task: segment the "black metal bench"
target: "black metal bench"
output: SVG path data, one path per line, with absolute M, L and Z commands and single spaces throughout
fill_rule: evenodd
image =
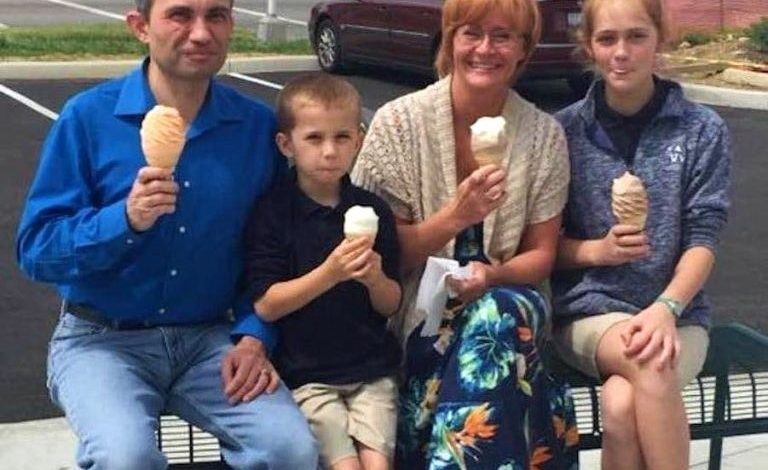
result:
M 180 470 L 187 469 L 203 470 L 214 469 L 229 469 L 227 465 L 222 462 L 218 440 L 213 436 L 189 424 L 175 416 L 163 415 L 161 419 L 160 427 L 157 432 L 157 438 L 158 446 L 168 459 L 171 468 Z
M 710 345 L 704 368 L 695 381 L 684 388 L 683 395 L 693 440 L 710 439 L 709 470 L 720 470 L 723 437 L 768 433 L 768 337 L 742 324 L 734 323 L 711 328 Z M 194 428 L 178 418 L 163 416 L 157 441 L 174 469 L 228 469 L 221 461 L 218 443 L 214 437 Z M 570 368 L 548 353 L 547 362 L 553 372 L 568 381 L 573 388 L 580 439 L 580 449 L 597 449 L 601 447 L 602 431 L 599 412 L 600 383 Z
M 710 439 L 709 470 L 720 470 L 723 437 L 768 433 L 768 337 L 739 323 L 712 327 L 710 334 L 710 344 L 706 361 L 702 371 L 696 379 L 684 389 L 683 396 L 690 425 L 692 440 Z M 601 447 L 602 433 L 599 412 L 600 383 L 570 368 L 550 355 L 547 359 L 553 372 L 570 383 L 574 392 L 578 425 L 580 433 L 580 449 L 596 449 Z

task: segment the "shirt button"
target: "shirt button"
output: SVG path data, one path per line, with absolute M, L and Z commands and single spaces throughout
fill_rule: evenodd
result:
M 185 181 L 184 180 L 183 185 L 185 188 L 189 188 L 190 187 L 190 183 L 189 181 Z
M 158 311 L 159 314 L 161 315 L 165 313 L 166 311 L 166 309 L 164 308 L 160 308 Z
M 186 232 L 186 228 L 185 226 L 181 226 L 180 228 L 179 226 L 179 232 L 183 234 L 184 233 Z
M 175 269 L 173 269 L 170 271 L 170 275 L 172 276 L 176 276 L 178 273 L 179 272 Z
M 130 245 L 134 243 L 134 240 L 130 238 L 129 237 L 126 241 L 127 244 Z

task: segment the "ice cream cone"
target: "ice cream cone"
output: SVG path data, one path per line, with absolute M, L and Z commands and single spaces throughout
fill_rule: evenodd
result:
M 478 166 L 482 166 L 492 164 L 499 164 L 503 157 L 505 147 L 499 148 L 488 148 L 474 153 L 474 158 L 478 165 Z
M 482 117 L 470 126 L 471 132 L 471 148 L 476 162 L 481 166 L 492 164 L 497 164 L 501 162 L 506 151 L 507 142 L 506 129 L 506 121 L 502 116 L 495 117 Z
M 637 177 L 626 171 L 621 177 L 613 180 L 612 191 L 612 211 L 620 224 L 634 225 L 643 230 L 646 224 L 648 211 L 648 200 L 646 191 L 642 181 Z
M 359 237 L 369 237 L 374 241 L 378 231 L 378 217 L 372 207 L 355 205 L 349 208 L 345 213 L 344 230 L 345 237 L 349 240 L 353 240 Z
M 184 147 L 186 135 L 186 123 L 175 108 L 160 105 L 156 105 L 153 109 L 148 112 L 143 120 L 140 132 L 142 149 L 149 166 L 174 169 L 176 165 Z

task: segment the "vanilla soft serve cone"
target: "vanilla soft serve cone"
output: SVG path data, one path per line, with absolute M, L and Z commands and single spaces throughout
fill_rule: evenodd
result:
M 621 177 L 613 180 L 612 191 L 612 210 L 617 219 L 620 224 L 634 225 L 644 230 L 648 213 L 648 200 L 646 191 L 642 181 L 637 177 L 626 171 Z
M 379 218 L 372 207 L 355 205 L 351 207 L 345 212 L 344 231 L 345 237 L 351 240 L 360 237 L 369 237 L 374 241 L 378 231 L 378 222 Z
M 177 110 L 171 107 L 161 105 L 157 105 L 145 115 L 140 132 L 143 153 L 149 166 L 174 169 L 184 147 L 186 134 L 186 123 Z
M 491 164 L 498 164 L 502 159 L 506 150 L 507 143 L 506 134 L 506 120 L 501 116 L 495 117 L 481 117 L 475 123 L 470 126 L 471 132 L 471 146 L 474 157 L 479 166 Z

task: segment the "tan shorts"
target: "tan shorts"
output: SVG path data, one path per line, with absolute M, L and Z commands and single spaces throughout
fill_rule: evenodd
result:
M 306 384 L 294 390 L 293 395 L 295 400 L 308 420 L 314 434 L 319 442 L 321 459 L 325 466 L 330 466 L 345 458 L 357 456 L 356 441 L 386 456 L 391 462 L 394 452 L 397 416 L 397 384 L 393 377 L 386 377 L 370 383 L 358 383 L 342 385 L 334 385 L 315 383 Z
M 597 365 L 596 356 L 599 343 L 606 331 L 615 324 L 631 319 L 633 315 L 621 312 L 610 313 L 591 316 L 576 320 L 562 327 L 556 328 L 553 332 L 554 346 L 562 360 L 573 367 L 594 378 L 602 378 Z M 704 363 L 709 342 L 709 337 L 707 331 L 699 325 L 678 326 L 678 335 L 681 345 L 681 352 L 677 368 L 678 376 L 681 389 L 685 387 L 701 370 Z

